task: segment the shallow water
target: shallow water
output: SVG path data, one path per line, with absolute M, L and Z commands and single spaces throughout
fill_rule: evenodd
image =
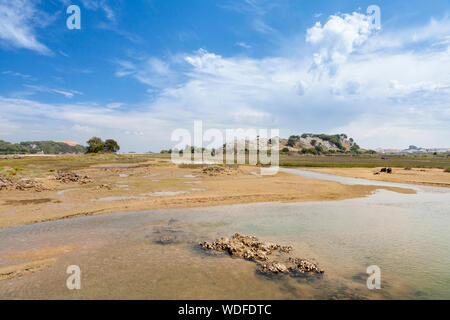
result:
M 450 202 L 450 189 L 414 186 L 418 194 L 402 194 L 381 190 L 366 198 L 329 202 L 297 203 L 266 203 L 204 208 L 162 210 L 110 214 L 51 222 L 0 230 L 0 267 L 12 264 L 4 256 L 9 253 L 39 248 L 75 244 L 77 249 L 60 257 L 59 262 L 45 270 L 18 278 L 0 282 L 0 298 L 108 298 L 196 299 L 450 299 Z M 235 232 L 254 235 L 263 240 L 294 245 L 296 256 L 315 260 L 326 271 L 322 277 L 291 278 L 287 277 L 267 278 L 258 274 L 254 263 L 221 255 L 211 255 L 198 249 L 197 243 L 202 240 L 212 240 L 222 236 L 230 237 Z M 69 291 L 66 287 L 66 267 L 73 264 L 79 265 L 82 271 L 82 290 Z M 381 268 L 382 290 L 371 291 L 366 288 L 366 267 L 376 265 Z M 159 245 L 159 237 L 168 235 L 173 238 L 173 244 Z

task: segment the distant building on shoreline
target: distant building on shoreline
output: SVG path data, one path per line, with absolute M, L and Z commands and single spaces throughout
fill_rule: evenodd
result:
M 375 149 L 376 152 L 381 153 L 387 154 L 391 153 L 396 154 L 435 154 L 433 153 L 441 154 L 450 153 L 450 148 L 420 148 L 412 146 L 411 145 L 409 149 L 387 149 L 381 148 Z

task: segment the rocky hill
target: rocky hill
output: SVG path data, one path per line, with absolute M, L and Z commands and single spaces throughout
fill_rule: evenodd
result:
M 314 149 L 324 151 L 333 151 L 338 152 L 357 151 L 361 149 L 355 142 L 352 138 L 348 138 L 345 134 L 332 135 L 322 134 L 307 134 L 309 133 L 298 136 L 292 136 L 287 139 L 280 139 L 280 148 L 283 149 L 287 148 L 289 151 L 296 152 L 306 149 Z

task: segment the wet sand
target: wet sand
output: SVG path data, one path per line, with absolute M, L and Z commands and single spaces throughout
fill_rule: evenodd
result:
M 0 228 L 5 228 L 48 221 L 116 212 L 173 208 L 206 207 L 244 203 L 271 202 L 277 201 L 286 202 L 331 201 L 369 196 L 377 189 L 385 189 L 403 193 L 416 193 L 409 188 L 362 185 L 346 185 L 336 182 L 305 178 L 282 172 L 274 176 L 260 176 L 252 174 L 259 168 L 243 166 L 236 170 L 217 175 L 204 174 L 201 169 L 180 168 L 167 162 L 164 166 L 148 166 L 144 164 L 134 164 L 128 165 L 108 164 L 98 165 L 87 169 L 75 171 L 81 175 L 88 175 L 92 181 L 88 183 L 60 183 L 50 176 L 36 179 L 45 189 L 39 192 L 32 190 L 23 191 L 15 190 L 0 190 Z

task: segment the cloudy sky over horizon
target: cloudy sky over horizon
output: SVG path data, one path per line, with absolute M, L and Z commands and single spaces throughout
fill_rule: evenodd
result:
M 15 142 L 30 140 L 69 140 L 83 143 L 93 135 L 117 139 L 123 151 L 159 151 L 177 144 L 170 141 L 172 131 L 178 128 L 193 129 L 193 120 L 203 120 L 204 128 L 279 128 L 283 137 L 307 132 L 320 133 L 345 133 L 355 139 L 363 148 L 406 148 L 411 144 L 426 147 L 450 147 L 450 0 L 418 1 L 379 1 L 223 0 L 219 1 L 199 0 L 180 1 L 172 0 L 73 0 L 0 0 L 0 140 Z M 81 30 L 68 30 L 66 9 L 71 3 L 81 7 Z M 374 29 L 366 9 L 375 4 L 381 8 L 381 30 Z

